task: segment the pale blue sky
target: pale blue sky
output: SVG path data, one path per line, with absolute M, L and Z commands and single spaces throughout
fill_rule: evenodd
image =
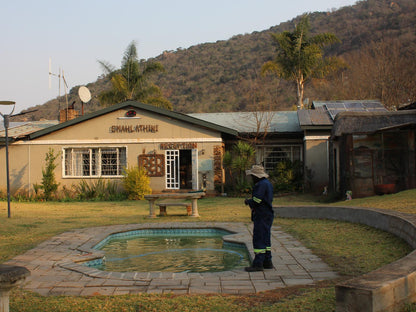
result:
M 261 31 L 289 20 L 305 12 L 326 11 L 354 4 L 357 0 L 283 0 L 212 0 L 208 1 L 190 0 L 81 0 L 12 0 L 0 0 L 1 15 L 0 22 L 0 100 L 9 100 L 16 101 L 16 112 L 43 103 L 58 96 L 58 78 L 52 78 L 52 85 L 50 89 L 48 84 L 49 58 L 52 58 L 52 72 L 57 74 L 60 67 L 63 71 L 69 88 L 94 82 L 103 72 L 96 60 L 105 60 L 119 68 L 125 48 L 133 40 L 137 41 L 139 57 L 145 59 L 156 56 L 167 50 L 175 50 L 180 47 L 187 48 L 193 45 L 220 40 L 226 40 L 235 35 Z M 0 111 L 8 113 L 3 107 Z

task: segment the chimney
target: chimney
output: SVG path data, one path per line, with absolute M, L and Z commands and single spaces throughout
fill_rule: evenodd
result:
M 69 109 L 64 109 L 60 110 L 59 122 L 61 123 L 63 122 L 77 118 L 79 115 L 79 111 L 78 111 L 73 108 L 67 108 Z

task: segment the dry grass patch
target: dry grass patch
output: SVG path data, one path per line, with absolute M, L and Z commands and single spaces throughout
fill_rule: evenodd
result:
M 174 222 L 251 222 L 248 208 L 244 206 L 242 198 L 217 197 L 198 200 L 200 218 L 185 217 L 186 211 L 182 208 L 173 208 L 168 210 L 168 216 L 149 220 L 148 202 L 144 201 L 98 202 L 80 202 L 12 203 L 12 218 L 7 219 L 7 206 L 5 202 L 0 203 L 0 263 L 22 253 L 54 235 L 76 228 L 133 223 Z M 270 311 L 334 311 L 335 305 L 334 280 L 312 286 L 280 289 L 255 295 L 239 296 L 208 295 L 204 296 L 143 295 L 76 297 L 43 297 L 36 294 L 20 290 L 14 291 L 11 298 L 11 311 L 28 312 L 40 311 L 44 312 L 91 311 L 104 312 L 117 311 L 156 311 L 160 312 L 175 311 L 245 311 L 249 312 Z M 280 225 L 324 259 L 336 270 L 346 276 L 352 276 L 370 271 L 404 256 L 409 250 L 408 246 L 392 235 L 365 226 L 336 221 L 316 220 L 276 219 L 275 225 Z M 380 208 L 415 213 L 416 209 L 416 190 L 395 194 L 340 202 L 335 204 Z M 275 198 L 278 205 L 323 205 L 324 198 L 307 195 L 295 195 Z

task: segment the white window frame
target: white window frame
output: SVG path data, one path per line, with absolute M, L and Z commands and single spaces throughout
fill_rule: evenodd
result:
M 195 190 L 197 190 L 199 185 L 199 183 L 198 176 L 199 178 L 198 169 L 199 169 L 198 162 L 198 149 L 192 149 L 191 155 L 192 171 L 192 188 Z
M 63 178 L 97 178 L 101 177 L 110 178 L 118 178 L 123 176 L 122 173 L 123 168 L 127 166 L 127 147 L 123 146 L 107 146 L 103 147 L 67 147 L 63 148 L 62 169 L 62 174 Z M 113 175 L 106 174 L 102 174 L 103 167 L 102 160 L 103 162 L 102 156 L 104 151 L 113 149 L 116 153 L 116 169 L 117 174 Z M 82 163 L 84 160 L 78 155 L 89 155 L 87 161 L 89 161 L 89 174 L 85 175 L 83 171 L 80 175 L 80 172 L 85 170 Z M 92 156 L 95 152 L 95 158 Z M 71 160 L 66 159 L 69 156 Z

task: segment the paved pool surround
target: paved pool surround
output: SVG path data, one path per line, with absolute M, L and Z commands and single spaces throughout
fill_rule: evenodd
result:
M 322 280 L 333 279 L 338 276 L 318 257 L 291 236 L 285 233 L 277 226 L 272 227 L 272 248 L 274 269 L 257 272 L 246 272 L 242 269 L 221 272 L 203 273 L 139 272 L 107 272 L 86 266 L 82 263 L 103 257 L 103 252 L 92 248 L 111 234 L 144 229 L 216 228 L 235 233 L 224 237 L 224 240 L 234 243 L 245 244 L 252 259 L 254 255 L 252 247 L 252 224 L 238 223 L 223 223 L 189 222 L 185 223 L 155 223 L 120 225 L 89 228 L 69 231 L 56 236 L 42 243 L 35 248 L 6 262 L 6 264 L 23 266 L 30 270 L 31 274 L 23 285 L 24 289 L 38 293 L 45 296 L 54 295 L 73 295 L 77 296 L 106 295 L 117 295 L 143 293 L 205 294 L 248 294 L 296 285 L 312 284 Z

